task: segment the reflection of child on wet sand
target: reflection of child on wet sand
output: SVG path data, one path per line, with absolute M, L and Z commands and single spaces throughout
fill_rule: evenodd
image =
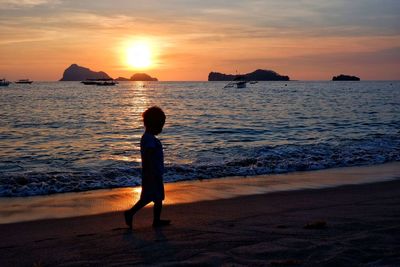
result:
M 154 202 L 154 213 L 153 226 L 155 227 L 169 225 L 171 221 L 167 220 L 161 220 L 160 218 L 162 207 L 162 202 L 165 196 L 164 193 L 163 176 L 164 168 L 163 149 L 161 143 L 155 136 L 162 132 L 166 117 L 163 111 L 158 107 L 154 106 L 146 110 L 142 115 L 145 128 L 145 132 L 142 137 L 140 146 L 141 148 L 142 170 L 142 189 L 140 198 L 136 204 L 130 209 L 124 212 L 125 220 L 126 223 L 131 229 L 133 217 L 139 210 L 151 202 Z

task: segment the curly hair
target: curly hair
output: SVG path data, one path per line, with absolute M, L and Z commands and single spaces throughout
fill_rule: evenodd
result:
M 154 133 L 152 134 L 157 134 L 161 132 L 164 125 L 165 124 L 166 116 L 162 109 L 157 106 L 154 106 L 149 108 L 142 114 L 144 125 L 145 126 L 147 131 Z

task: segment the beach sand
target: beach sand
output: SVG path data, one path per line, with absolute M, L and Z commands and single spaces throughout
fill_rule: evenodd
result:
M 170 183 L 165 184 L 166 197 L 164 205 L 173 205 L 185 203 L 232 198 L 241 196 L 261 194 L 274 192 L 307 189 L 315 189 L 345 185 L 379 182 L 400 179 L 400 161 L 378 165 L 337 168 L 320 170 L 244 177 L 231 177 Z M 125 210 L 129 208 L 136 202 L 140 195 L 140 186 L 131 188 L 122 188 L 106 189 L 29 197 L 0 198 L 0 224 L 45 219 L 86 216 Z
M 134 217 L 134 231 L 128 230 L 123 223 L 122 212 L 117 212 L 69 218 L 41 220 L 0 225 L 0 266 L 125 266 L 140 265 L 185 266 L 189 265 L 202 266 L 376 266 L 400 266 L 400 180 L 385 182 L 343 186 L 331 188 L 276 192 L 222 199 L 170 205 L 165 205 L 162 217 L 172 219 L 172 226 L 157 229 L 151 228 L 152 208 L 146 208 Z

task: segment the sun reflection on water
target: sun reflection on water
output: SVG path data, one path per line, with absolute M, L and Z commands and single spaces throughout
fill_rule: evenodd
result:
M 147 89 L 144 82 L 136 82 L 130 85 L 131 91 L 129 92 L 133 93 L 129 96 L 130 102 L 130 108 L 129 113 L 134 115 L 135 119 L 133 120 L 134 126 L 135 129 L 143 127 L 142 124 L 142 120 L 141 115 L 149 105 Z
M 102 159 L 111 160 L 120 161 L 131 162 L 135 162 L 140 163 L 141 161 L 141 160 L 140 156 L 125 156 L 112 155 L 105 157 Z

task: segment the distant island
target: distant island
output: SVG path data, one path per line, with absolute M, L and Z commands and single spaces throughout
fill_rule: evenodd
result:
M 86 80 L 109 79 L 114 79 L 106 73 L 102 71 L 97 72 L 93 71 L 88 68 L 74 64 L 72 64 L 64 71 L 63 76 L 59 81 L 82 81 Z M 122 77 L 118 77 L 115 81 L 158 81 L 158 79 L 149 75 L 145 73 L 137 73 L 128 78 Z
M 247 80 L 252 81 L 288 81 L 290 80 L 289 76 L 283 76 L 274 71 L 270 70 L 265 70 L 259 69 L 255 71 L 240 76 Z M 217 72 L 210 72 L 208 76 L 208 81 L 231 81 L 235 79 L 238 75 L 229 74 L 225 74 Z
M 130 77 L 130 79 L 123 77 L 119 77 L 115 80 L 120 81 L 158 81 L 158 79 L 149 75 L 145 73 L 136 73 Z
M 332 81 L 360 81 L 360 78 L 356 76 L 347 75 L 341 74 L 342 75 L 334 76 L 332 79 Z
M 76 64 L 73 64 L 70 66 L 64 71 L 63 76 L 60 80 L 61 81 L 80 81 L 88 79 L 112 79 L 108 74 L 102 71 L 98 72 L 93 71 L 88 68 L 80 66 Z

